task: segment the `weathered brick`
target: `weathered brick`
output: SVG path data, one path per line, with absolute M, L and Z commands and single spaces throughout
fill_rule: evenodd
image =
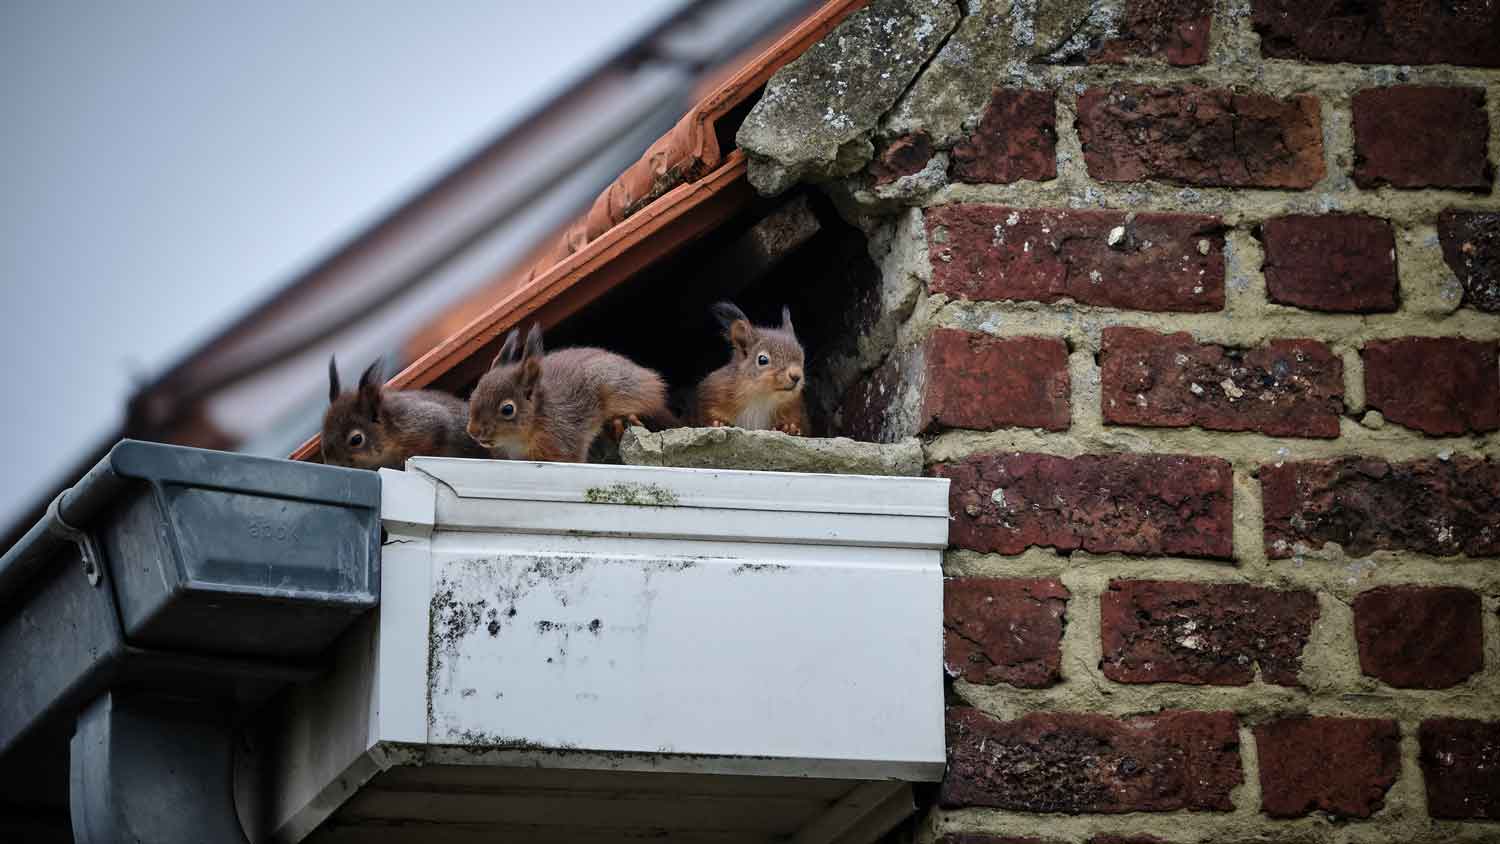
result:
M 1382 807 L 1384 796 L 1399 774 L 1399 730 L 1394 720 L 1374 719 L 1298 717 L 1259 725 L 1253 729 L 1259 762 L 1263 812 L 1275 818 L 1300 817 L 1319 810 L 1340 817 L 1368 818 Z
M 1355 145 L 1354 182 L 1363 189 L 1388 185 L 1398 188 L 1447 188 L 1487 192 L 1494 178 L 1487 152 L 1489 129 L 1483 88 L 1427 86 L 1400 86 L 1360 90 L 1352 98 Z
M 1109 88 L 1090 88 L 1078 97 L 1077 123 L 1089 175 L 1099 180 L 1120 182 L 1152 179 L 1201 186 L 1284 188 L 1310 188 L 1325 176 L 1319 99 L 1310 95 L 1299 95 L 1283 100 L 1266 95 L 1196 87 L 1165 88 L 1123 83 Z
M 1454 686 L 1484 668 L 1482 608 L 1478 593 L 1455 587 L 1379 587 L 1359 594 L 1352 603 L 1362 672 L 1396 687 L 1434 689 Z
M 1207 57 L 1212 17 L 1212 0 L 1129 0 L 1118 28 L 1119 36 L 1104 41 L 1097 50 L 1090 53 L 1089 60 L 1095 63 L 1123 62 L 1132 57 L 1158 58 L 1174 66 L 1189 66 L 1203 64 Z
M 1343 392 L 1342 361 L 1324 344 L 1311 340 L 1276 340 L 1261 348 L 1245 350 L 1195 342 L 1189 333 L 1161 334 L 1145 329 L 1113 327 L 1104 330 L 1100 361 L 1103 414 L 1106 424 L 1160 427 L 1198 427 L 1224 431 L 1255 431 L 1274 436 L 1338 437 Z
M 1434 435 L 1460 435 L 1500 429 L 1500 343 L 1473 341 L 1456 337 L 1410 337 L 1367 342 L 1362 352 L 1367 406 L 1381 411 L 1387 420 Z
M 887 184 L 901 177 L 914 174 L 924 169 L 932 157 L 934 151 L 929 134 L 919 131 L 891 139 L 883 143 L 868 168 L 876 184 Z
M 1166 711 L 1153 715 L 1119 719 L 1101 715 L 1065 713 L 1032 714 L 1013 721 L 1001 721 L 971 709 L 949 709 L 947 722 L 948 768 L 938 798 L 944 807 L 992 807 L 1025 812 L 1100 813 L 1189 810 L 1231 812 L 1230 792 L 1244 780 L 1238 750 L 1237 718 L 1230 712 Z
M 921 392 L 925 381 L 925 350 L 923 346 L 892 352 L 878 368 L 852 385 L 841 401 L 837 415 L 839 421 L 837 433 L 862 441 L 875 442 L 894 442 L 914 434 L 929 421 L 922 417 L 923 399 Z
M 957 144 L 951 152 L 950 175 L 954 181 L 978 183 L 1009 183 L 1021 180 L 1049 180 L 1056 177 L 1056 159 L 1055 98 L 1052 91 L 996 88 L 976 129 L 967 139 Z
M 1464 291 L 1463 305 L 1485 311 L 1500 313 L 1500 212 L 1464 212 L 1448 208 L 1438 216 L 1438 230 L 1445 261 L 1461 282 Z
M 1319 611 L 1315 595 L 1306 591 L 1281 591 L 1245 584 L 1115 580 L 1101 597 L 1102 667 L 1105 677 L 1118 682 L 1141 683 L 1168 682 L 1221 685 L 1247 685 L 1254 677 L 1257 664 L 1266 683 L 1297 686 L 1302 652 Z
M 1262 54 L 1266 57 L 1331 62 L 1410 65 L 1438 63 L 1495 67 L 1500 66 L 1500 6 L 1488 0 L 1375 0 L 1358 3 L 1310 3 L 1305 0 L 1252 0 L 1252 24 L 1261 37 Z
M 988 430 L 1006 427 L 1031 427 L 1057 431 L 1069 429 L 1071 417 L 1067 343 L 1058 338 L 1024 337 L 999 338 L 979 333 L 938 328 L 918 347 L 894 352 L 881 367 L 853 387 L 843 401 L 840 412 L 843 433 L 863 440 L 886 441 L 945 428 Z
M 1393 230 L 1387 220 L 1361 215 L 1330 214 L 1326 215 L 1291 215 L 1268 220 L 1259 228 L 1266 255 L 1262 267 L 1266 279 L 1268 296 L 1271 302 L 1319 311 L 1349 313 L 1394 312 L 1398 307 L 1398 280 Z
M 925 388 L 923 392 L 922 433 L 938 427 L 986 430 L 1011 426 L 1066 430 L 1070 424 L 1070 381 L 1067 344 L 1059 338 L 1025 337 L 1003 338 L 962 330 L 938 329 L 925 341 Z
M 1374 458 L 1343 458 L 1262 466 L 1259 473 L 1262 488 L 1266 553 L 1272 558 L 1291 558 L 1300 544 L 1317 549 L 1330 542 L 1338 543 L 1349 555 L 1362 556 L 1381 549 L 1449 556 L 1461 553 L 1476 556 L 1500 556 L 1500 472 L 1500 462 L 1457 456 L 1447 460 L 1429 459 L 1393 464 Z
M 1223 230 L 1219 217 L 1144 213 L 1131 217 L 1124 212 L 1008 208 L 999 206 L 959 204 L 927 209 L 926 220 L 932 266 L 931 292 L 972 300 L 1026 300 L 1052 303 L 1066 298 L 1082 304 L 1151 311 L 1207 312 L 1224 309 Z
M 1468 820 L 1500 820 L 1500 721 L 1440 718 L 1423 721 L 1419 728 L 1420 762 L 1424 777 L 1429 815 L 1436 818 Z
M 1053 685 L 1060 680 L 1061 642 L 1070 591 L 1055 579 L 957 578 L 944 581 L 945 666 L 948 673 L 972 683 L 991 685 L 1004 682 L 1018 687 L 1037 688 Z
M 1032 545 L 1093 552 L 1228 558 L 1232 555 L 1232 471 L 1227 461 L 1210 457 L 1136 454 L 1091 455 L 1069 458 L 1040 454 L 981 454 L 931 469 L 936 476 L 950 478 L 951 542 L 958 548 L 1017 555 Z

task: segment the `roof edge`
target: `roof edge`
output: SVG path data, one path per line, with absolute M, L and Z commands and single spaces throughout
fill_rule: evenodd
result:
M 759 91 L 774 73 L 816 43 L 869 0 L 830 0 L 707 96 L 601 193 L 587 212 L 564 231 L 530 268 L 514 276 L 514 286 L 489 308 L 387 382 L 390 387 L 413 389 L 480 376 L 484 368 L 472 365 L 473 356 L 529 317 L 549 327 L 679 246 L 720 224 L 752 199 L 745 154 L 737 149 L 726 154 L 719 147 L 715 123 Z M 320 452 L 320 437 L 315 435 L 292 453 L 292 460 L 315 459 Z

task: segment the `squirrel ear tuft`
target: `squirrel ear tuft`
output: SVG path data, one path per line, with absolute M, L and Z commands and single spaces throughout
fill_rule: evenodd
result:
M 721 326 L 727 330 L 737 321 L 749 322 L 748 318 L 740 308 L 729 302 L 715 303 L 711 308 L 712 313 Z
M 328 364 L 329 388 L 329 399 L 330 403 L 336 401 L 341 392 L 341 388 L 337 368 L 336 360 L 335 356 L 331 355 Z
M 507 364 L 515 362 L 519 359 L 520 335 L 519 329 L 512 329 L 505 339 L 491 365 L 491 369 L 495 369 Z
M 785 331 L 792 334 L 795 334 L 789 307 L 783 305 L 782 312 L 782 319 L 781 330 Z
M 755 329 L 743 311 L 732 303 L 721 302 L 712 306 L 711 311 L 725 330 L 725 335 L 735 349 L 748 355 L 750 346 L 754 343 L 756 335 Z
M 534 323 L 527 335 L 524 352 L 522 356 L 523 359 L 535 359 L 539 361 L 544 356 L 543 335 L 540 323 Z
M 383 381 L 381 368 L 383 361 L 377 357 L 362 373 L 357 384 L 361 387 L 372 386 L 379 387 Z
M 373 420 L 378 420 L 381 406 L 381 385 L 383 380 L 381 370 L 382 360 L 377 358 L 361 375 L 358 384 L 358 403 L 361 409 Z

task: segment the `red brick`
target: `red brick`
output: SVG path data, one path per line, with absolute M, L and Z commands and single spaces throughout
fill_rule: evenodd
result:
M 1049 546 L 1065 551 L 1228 558 L 1232 555 L 1232 471 L 1227 461 L 1210 457 L 1133 454 L 1091 455 L 1069 458 L 1040 454 L 981 454 L 953 463 L 933 466 L 933 475 L 950 478 L 951 542 L 958 548 L 1017 555 L 1030 546 Z
M 1399 775 L 1399 730 L 1394 720 L 1374 719 L 1300 717 L 1259 725 L 1254 728 L 1260 771 L 1263 812 L 1275 818 L 1301 817 L 1318 810 L 1340 817 L 1368 818 L 1382 807 L 1384 796 Z
M 938 798 L 944 807 L 991 807 L 1025 812 L 1100 813 L 1189 810 L 1231 812 L 1231 790 L 1244 781 L 1238 750 L 1238 721 L 1232 712 L 1166 711 L 1153 715 L 1119 719 L 1101 715 L 1065 713 L 1032 714 L 1015 721 L 1000 721 L 972 709 L 949 709 L 947 725 L 948 767 Z
M 1254 431 L 1274 436 L 1337 438 L 1343 396 L 1342 361 L 1324 344 L 1311 340 L 1276 340 L 1261 348 L 1244 350 L 1196 342 L 1189 333 L 1161 334 L 1145 329 L 1113 327 L 1104 330 L 1100 362 L 1103 414 L 1106 424 L 1158 427 L 1198 427 L 1223 431 Z
M 1328 215 L 1292 215 L 1268 220 L 1261 226 L 1260 235 L 1265 251 L 1263 266 L 1270 301 L 1311 310 L 1344 313 L 1393 312 L 1399 307 L 1394 234 L 1388 221 L 1370 216 L 1332 214 Z
M 1444 718 L 1423 721 L 1419 729 L 1420 753 L 1419 757 L 1424 776 L 1429 814 L 1434 818 L 1469 820 L 1500 820 L 1500 722 Z
M 966 140 L 956 144 L 951 153 L 950 175 L 954 181 L 978 183 L 1010 183 L 1021 180 L 1050 180 L 1056 177 L 1056 157 L 1055 100 L 1053 91 L 996 88 L 976 129 Z
M 1432 459 L 1392 464 L 1375 458 L 1349 458 L 1289 463 L 1261 468 L 1266 553 L 1272 558 L 1292 558 L 1299 543 L 1317 549 L 1329 542 L 1339 543 L 1348 555 L 1361 556 L 1380 549 L 1448 556 L 1463 553 L 1474 556 L 1500 556 L 1500 472 L 1500 462 L 1455 456 L 1447 461 Z
M 1404 65 L 1449 64 L 1500 67 L 1500 6 L 1488 0 L 1375 0 L 1359 3 L 1310 3 L 1305 0 L 1252 0 L 1252 24 L 1261 37 L 1261 52 L 1266 57 L 1314 61 Z
M 1446 688 L 1460 683 L 1484 668 L 1482 610 L 1479 595 L 1464 588 L 1401 586 L 1378 588 L 1360 593 L 1352 603 L 1362 672 L 1395 687 L 1433 689 Z
M 1439 215 L 1438 230 L 1445 261 L 1458 278 L 1464 290 L 1462 305 L 1493 313 L 1500 313 L 1500 212 L 1463 212 L 1448 208 Z
M 1069 592 L 1057 579 L 958 578 L 945 580 L 945 666 L 948 673 L 972 683 L 990 685 L 1005 683 L 1024 688 L 1041 688 L 1060 682 L 1061 641 Z
M 1352 99 L 1355 142 L 1354 182 L 1363 189 L 1388 185 L 1398 188 L 1445 188 L 1489 192 L 1494 173 L 1487 154 L 1489 127 L 1483 88 L 1423 86 L 1401 86 L 1360 90 Z
M 998 338 L 980 333 L 939 328 L 925 342 L 926 371 L 921 432 L 940 427 L 986 430 L 1004 427 L 1035 427 L 1058 431 L 1069 429 L 1070 421 L 1070 381 L 1067 346 L 1061 339 L 1036 337 Z
M 1319 99 L 1310 95 L 1299 95 L 1283 100 L 1262 94 L 1240 94 L 1229 90 L 1192 87 L 1166 88 L 1124 84 L 1106 88 L 1090 88 L 1078 97 L 1077 122 L 1088 172 L 1097 180 L 1122 182 L 1152 179 L 1201 186 L 1289 188 L 1310 188 L 1325 176 Z
M 882 366 L 852 387 L 840 406 L 841 433 L 863 440 L 887 442 L 916 434 L 951 428 L 986 430 L 1007 427 L 1028 427 L 1059 431 L 1070 428 L 1070 380 L 1067 343 L 1058 338 L 1022 337 L 1004 338 L 952 329 L 937 329 L 918 347 L 893 353 Z
M 1500 430 L 1500 343 L 1475 341 L 1454 337 L 1428 338 L 1412 337 L 1368 342 L 1363 349 L 1367 406 L 1381 411 L 1387 420 L 1433 435 L 1451 436 Z
M 935 151 L 927 133 L 920 131 L 890 139 L 881 146 L 868 168 L 876 184 L 887 184 L 901 177 L 915 174 L 926 167 Z
M 932 292 L 972 300 L 1025 300 L 1051 303 L 1066 299 L 1087 305 L 1154 311 L 1206 312 L 1224 309 L 1223 225 L 1218 218 L 1209 216 L 1091 211 L 1023 209 L 967 204 L 928 208 L 926 216 L 932 266 Z M 1111 247 L 1110 236 L 1118 228 L 1121 234 Z
M 1105 41 L 1088 59 L 1095 63 L 1117 63 L 1135 57 L 1157 58 L 1175 66 L 1190 66 L 1203 64 L 1207 56 L 1212 17 L 1212 0 L 1129 0 L 1119 27 L 1120 36 Z
M 852 385 L 841 401 L 836 415 L 838 420 L 836 433 L 862 441 L 890 443 L 914 435 L 926 421 L 920 418 L 924 403 L 919 389 L 925 378 L 925 353 L 920 348 L 892 352 L 878 368 Z
M 1167 682 L 1220 685 L 1247 685 L 1254 677 L 1257 663 L 1265 682 L 1296 687 L 1303 649 L 1319 610 L 1315 595 L 1306 591 L 1280 591 L 1251 585 L 1115 580 L 1101 597 L 1103 674 L 1113 681 L 1129 683 Z

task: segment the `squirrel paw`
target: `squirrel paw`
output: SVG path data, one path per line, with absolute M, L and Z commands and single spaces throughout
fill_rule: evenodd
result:
M 610 421 L 609 430 L 612 437 L 617 442 L 622 439 L 627 426 L 625 417 L 616 417 Z
M 707 423 L 708 427 L 719 428 L 724 427 L 724 423 L 717 419 L 710 419 Z
M 793 436 L 802 436 L 802 430 L 798 424 L 789 422 L 776 426 L 776 430 L 786 433 Z

